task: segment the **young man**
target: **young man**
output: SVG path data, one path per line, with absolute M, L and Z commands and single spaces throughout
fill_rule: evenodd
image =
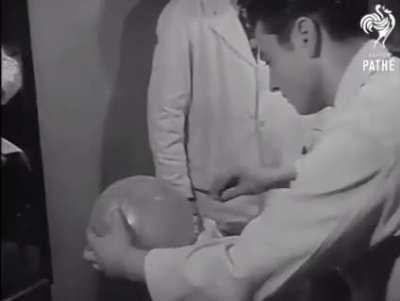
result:
M 263 300 L 272 295 L 287 282 L 296 278 L 299 273 L 315 274 L 333 267 L 342 269 L 370 248 L 400 235 L 400 121 L 398 117 L 400 85 L 399 60 L 394 58 L 384 49 L 374 48 L 374 42 L 366 39 L 360 31 L 359 20 L 367 13 L 368 1 L 308 0 L 283 0 L 279 1 L 251 0 L 249 6 L 249 12 L 256 25 L 256 38 L 270 66 L 272 89 L 280 89 L 302 114 L 309 114 L 331 106 L 328 118 L 315 128 L 313 142 L 305 147 L 306 153 L 292 169 L 244 169 L 225 174 L 213 189 L 218 198 L 225 201 L 238 195 L 256 193 L 276 186 L 279 182 L 292 180 L 289 189 L 271 191 L 268 209 L 250 223 L 239 237 L 203 240 L 192 246 L 175 249 L 156 249 L 149 252 L 131 247 L 120 219 L 116 214 L 113 234 L 100 238 L 88 232 L 88 237 L 100 265 L 108 275 L 128 278 L 133 280 L 146 281 L 153 299 L 166 301 L 189 300 L 242 301 Z M 379 54 L 383 59 L 392 60 L 397 68 L 392 72 L 363 71 L 363 61 Z M 233 178 L 237 181 L 234 187 L 226 186 Z
M 246 35 L 246 21 L 240 9 L 243 0 L 171 0 L 164 9 L 158 21 L 158 43 L 155 50 L 152 73 L 148 97 L 148 118 L 149 138 L 153 154 L 157 177 L 168 181 L 189 200 L 196 201 L 202 215 L 220 222 L 246 222 L 259 214 L 261 197 L 256 196 L 244 196 L 226 204 L 213 202 L 207 195 L 214 177 L 218 171 L 238 164 L 249 167 L 256 166 L 278 166 L 289 161 L 293 163 L 301 154 L 302 139 L 304 132 L 301 118 L 280 94 L 269 92 L 267 67 L 257 58 L 257 50 L 251 49 L 251 37 Z

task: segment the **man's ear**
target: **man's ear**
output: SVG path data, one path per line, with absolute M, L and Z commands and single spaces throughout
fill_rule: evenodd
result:
M 310 18 L 306 17 L 299 17 L 295 22 L 292 29 L 291 36 L 292 44 L 294 45 L 295 49 L 300 51 L 306 56 L 310 58 L 318 57 L 320 50 L 320 34 L 318 24 Z

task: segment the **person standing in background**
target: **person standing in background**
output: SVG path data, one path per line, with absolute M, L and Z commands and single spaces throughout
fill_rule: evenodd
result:
M 262 205 L 260 196 L 252 196 L 240 197 L 226 204 L 215 202 L 207 195 L 214 177 L 219 171 L 235 166 L 255 167 L 260 166 L 276 167 L 288 163 L 292 163 L 300 156 L 304 129 L 303 120 L 280 94 L 269 91 L 268 67 L 259 59 L 246 19 L 243 1 L 221 0 L 171 0 L 164 9 L 159 19 L 157 32 L 158 40 L 154 56 L 152 73 L 148 96 L 148 123 L 150 140 L 157 176 L 169 182 L 189 200 L 195 201 L 202 216 L 216 221 L 229 233 L 232 225 L 243 225 L 260 213 Z

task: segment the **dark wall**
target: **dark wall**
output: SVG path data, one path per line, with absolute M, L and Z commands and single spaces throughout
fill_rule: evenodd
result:
M 8 245 L 19 247 L 13 263 L 5 258 L 11 269 L 5 269 L 2 281 L 2 294 L 10 287 L 10 294 L 29 286 L 39 279 L 46 278 L 51 279 L 50 255 L 42 161 L 39 134 L 35 81 L 32 60 L 28 14 L 26 1 L 2 0 L 2 45 L 6 53 L 18 61 L 22 73 L 23 85 L 19 92 L 5 105 L 1 106 L 1 135 L 22 149 L 24 153 L 21 162 L 17 163 L 16 156 L 12 157 L 4 164 L 2 163 L 2 261 L 3 259 L 3 241 L 7 241 Z M 30 249 L 29 256 L 22 256 L 23 250 Z M 3 280 L 7 285 L 3 288 Z

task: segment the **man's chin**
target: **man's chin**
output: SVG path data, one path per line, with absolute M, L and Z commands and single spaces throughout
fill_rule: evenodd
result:
M 318 104 L 315 102 L 308 103 L 304 102 L 302 102 L 300 106 L 299 104 L 298 106 L 299 102 L 291 102 L 295 108 L 297 112 L 301 115 L 310 115 L 315 114 L 321 111 L 327 107 L 321 104 Z
M 293 99 L 295 98 L 287 98 L 289 102 L 290 103 L 291 103 L 297 112 L 298 114 L 303 115 L 307 115 L 312 114 L 310 109 L 309 106 L 304 105 L 304 102 L 302 101 L 298 101 Z

